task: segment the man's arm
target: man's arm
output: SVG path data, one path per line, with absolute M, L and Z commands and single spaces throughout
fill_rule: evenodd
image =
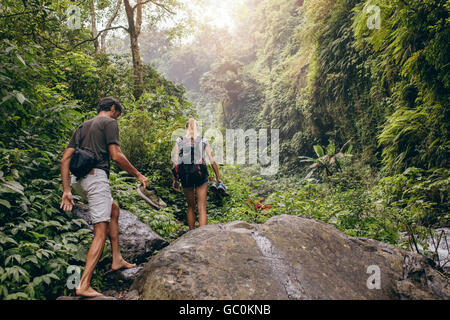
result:
M 75 151 L 75 148 L 67 148 L 64 153 L 60 162 L 61 169 L 61 173 L 63 188 L 63 194 L 61 203 L 59 207 L 65 211 L 71 211 L 74 204 L 73 197 L 72 192 L 71 194 L 70 180 L 69 167 L 70 161 Z
M 148 179 L 139 172 L 129 161 L 122 152 L 120 146 L 116 144 L 109 144 L 108 147 L 109 153 L 111 157 L 111 159 L 117 163 L 121 169 L 127 172 L 137 178 L 144 186 L 144 188 L 146 188 L 148 184 Z

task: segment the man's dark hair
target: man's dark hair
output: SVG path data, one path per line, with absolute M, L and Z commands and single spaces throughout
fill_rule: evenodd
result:
M 123 111 L 123 107 L 120 102 L 116 99 L 112 97 L 106 97 L 102 99 L 97 106 L 97 113 L 101 112 L 102 111 L 110 111 L 112 106 L 114 105 L 115 106 L 115 110 L 120 112 L 121 114 Z

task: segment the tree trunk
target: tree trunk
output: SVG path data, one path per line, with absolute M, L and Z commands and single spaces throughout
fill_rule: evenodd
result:
M 97 36 L 98 32 L 96 26 L 96 17 L 94 0 L 92 0 L 90 1 L 91 19 L 91 30 L 92 38 L 94 38 L 94 44 L 95 52 L 98 53 L 99 53 L 99 44 Z
M 139 99 L 143 92 L 143 71 L 138 40 L 138 37 L 134 34 L 130 32 L 130 44 L 132 55 L 133 69 L 134 83 L 134 87 L 133 94 L 135 99 Z
M 107 29 L 111 28 L 112 24 L 117 16 L 120 8 L 121 6 L 122 0 L 117 0 L 117 2 L 112 14 L 106 25 L 105 29 Z M 100 50 L 102 53 L 106 53 L 106 40 L 107 32 L 109 31 L 105 31 L 101 34 L 101 38 L 100 45 L 101 43 Z
M 129 27 L 130 45 L 131 50 L 132 54 L 133 72 L 134 80 L 134 86 L 133 95 L 135 99 L 139 99 L 143 92 L 143 71 L 141 58 L 140 56 L 139 43 L 138 41 L 141 30 L 142 20 L 142 0 L 138 0 L 135 8 L 136 12 L 136 21 L 133 7 L 130 5 L 129 0 L 124 0 L 124 3 Z

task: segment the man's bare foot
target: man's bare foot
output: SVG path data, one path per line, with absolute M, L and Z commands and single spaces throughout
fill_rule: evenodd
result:
M 131 264 L 127 262 L 122 258 L 119 262 L 113 262 L 111 268 L 114 271 L 121 269 L 125 269 L 132 268 L 136 267 L 136 264 Z
M 79 288 L 76 289 L 76 294 L 77 296 L 94 297 L 99 296 L 103 296 L 103 294 L 96 291 L 91 287 L 90 287 L 86 290 Z

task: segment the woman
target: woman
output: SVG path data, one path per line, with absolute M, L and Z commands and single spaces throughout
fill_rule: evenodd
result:
M 208 174 L 205 159 L 205 151 L 208 156 L 214 170 L 217 183 L 221 182 L 218 167 L 213 156 L 211 148 L 207 140 L 198 134 L 198 124 L 194 118 L 190 118 L 186 124 L 186 136 L 177 138 L 175 148 L 175 156 L 173 162 L 173 188 L 176 192 L 180 192 L 178 180 L 181 180 L 184 194 L 187 200 L 188 205 L 187 218 L 190 231 L 195 228 L 195 201 L 194 192 L 196 193 L 197 199 L 197 204 L 199 219 L 199 225 L 203 226 L 207 224 L 206 204 L 208 185 Z

